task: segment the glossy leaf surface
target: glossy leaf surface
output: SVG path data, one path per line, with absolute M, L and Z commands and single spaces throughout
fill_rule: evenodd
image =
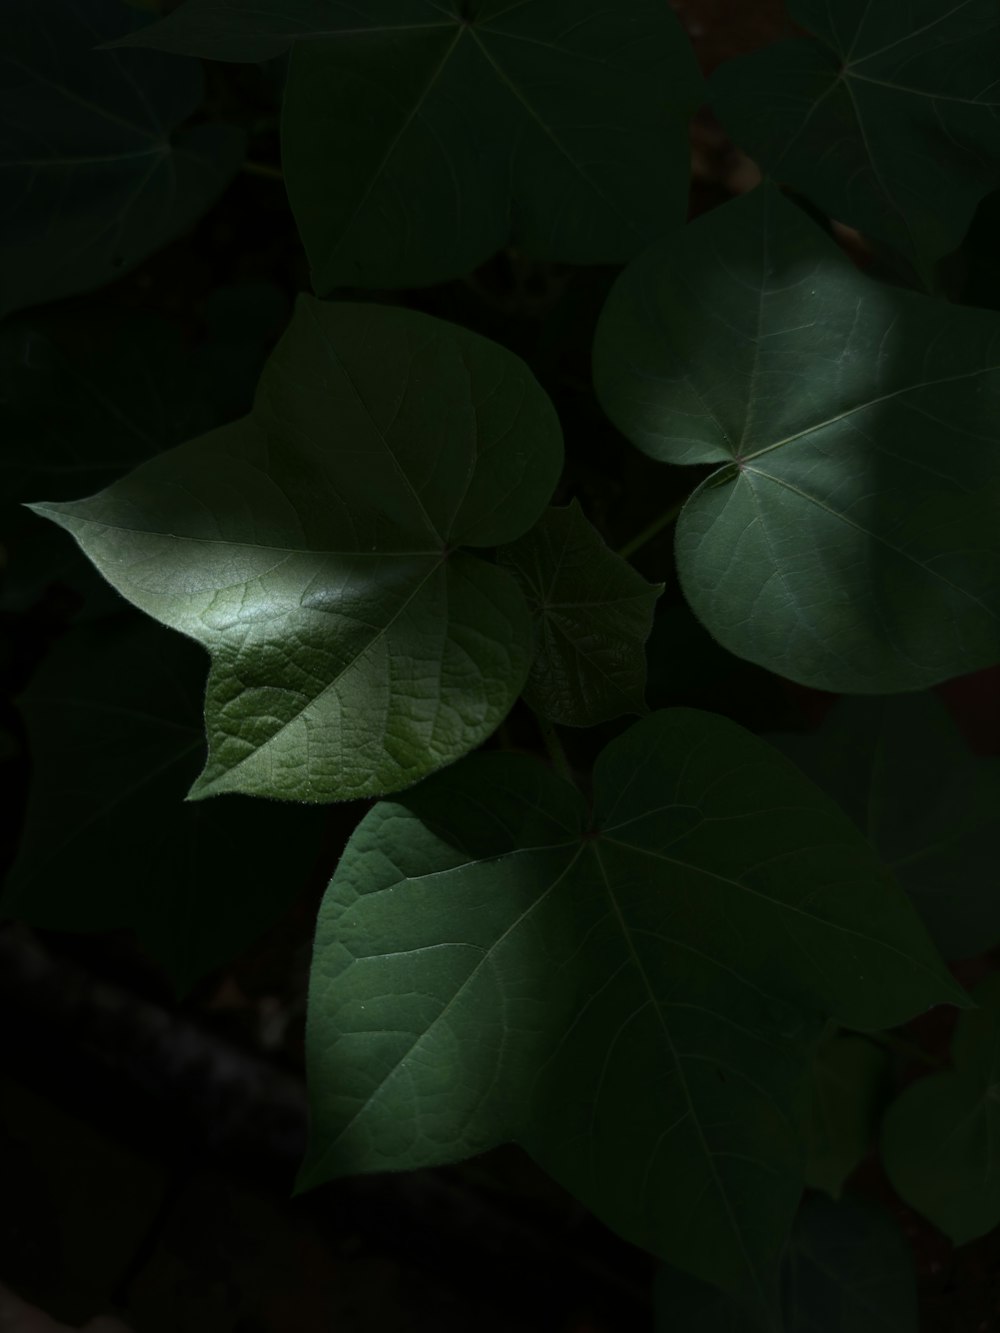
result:
M 204 96 L 202 73 L 196 61 L 173 61 L 158 52 L 94 49 L 145 24 L 149 19 L 113 0 L 7 0 L 0 70 L 0 242 L 5 253 L 0 270 L 0 313 L 92 289 L 120 276 L 193 223 L 215 200 L 239 166 L 245 151 L 242 131 L 213 122 L 181 129 Z
M 979 954 L 1000 942 L 1000 881 L 997 874 L 997 848 L 1000 843 L 1000 759 L 973 755 L 943 703 L 932 693 L 883 699 L 839 701 L 816 734 L 778 737 L 779 746 L 850 813 L 912 900 L 945 958 L 962 958 Z
M 595 347 L 596 390 L 611 419 L 641 450 L 667 463 L 719 465 L 686 502 L 675 533 L 678 570 L 687 600 L 708 629 L 729 650 L 800 683 L 835 691 L 873 693 L 911 690 L 994 663 L 1000 656 L 1000 478 L 996 466 L 1000 396 L 1000 318 L 876 284 L 863 276 L 808 218 L 771 186 L 763 186 L 652 246 L 618 279 L 600 319 Z
M 46 660 L 20 704 L 28 726 L 33 778 L 22 845 L 0 897 L 0 913 L 45 928 L 86 932 L 130 926 L 182 991 L 246 946 L 289 905 L 304 886 L 322 826 L 320 812 L 229 796 L 207 805 L 187 802 L 183 798 L 204 757 L 200 704 L 207 662 L 199 648 L 132 615 L 71 631 Z
M 773 177 L 800 191 L 831 216 L 895 247 L 925 274 L 932 263 L 960 245 L 979 200 L 1000 181 L 1000 32 L 994 0 L 876 0 L 837 0 L 789 0 L 788 15 L 818 39 L 785 41 L 722 65 L 712 80 L 712 104 L 730 133 Z
M 530 624 L 523 597 L 509 574 L 461 549 L 510 542 L 530 526 L 549 497 L 561 464 L 560 428 L 549 402 L 519 359 L 481 337 L 413 312 L 374 306 L 327 305 L 302 297 L 292 324 L 267 364 L 251 416 L 162 454 L 89 500 L 33 506 L 70 530 L 105 577 L 138 607 L 205 644 L 214 658 L 205 701 L 210 756 L 191 794 L 201 796 L 228 790 L 306 800 L 342 799 L 397 789 L 463 754 L 488 736 L 518 696 L 530 660 Z
M 674 709 L 640 721 L 604 751 L 595 768 L 593 821 L 580 794 L 535 761 L 512 755 L 480 755 L 371 811 L 352 838 L 321 908 L 311 984 L 308 1054 L 314 1133 L 304 1184 L 351 1172 L 409 1168 L 460 1158 L 512 1138 L 625 1237 L 722 1286 L 760 1291 L 794 1213 L 801 1185 L 798 1107 L 810 1044 L 824 1012 L 860 1028 L 893 1024 L 937 1001 L 963 1001 L 902 894 L 888 883 L 851 822 L 770 746 L 712 714 Z
M 960 1016 L 952 1045 L 953 1071 L 930 1075 L 910 1084 L 888 1110 L 883 1124 L 882 1160 L 895 1191 L 958 1245 L 985 1234 L 1000 1223 L 1000 1169 L 994 1149 L 1000 1129 L 1000 976 L 994 974 L 981 983 L 973 995 L 979 1008 Z
M 685 212 L 688 186 L 688 122 L 702 95 L 693 54 L 673 13 L 661 0 L 623 0 L 612 9 L 600 0 L 477 0 L 470 4 L 452 0 L 376 0 L 362 7 L 337 0 L 299 0 L 268 11 L 222 0 L 192 0 L 135 40 L 163 49 L 227 60 L 261 60 L 290 50 L 283 110 L 282 160 L 289 195 L 321 295 L 340 285 L 384 287 L 422 285 L 467 273 L 508 242 L 538 258 L 580 263 L 624 261 Z
M 651 629 L 655 604 L 663 585 L 651 585 L 609 548 L 575 502 L 564 509 L 549 509 L 541 521 L 516 543 L 501 549 L 498 559 L 517 578 L 533 615 L 537 634 L 535 654 L 523 696 L 536 711 L 564 725 L 587 727 L 626 713 L 644 713 L 646 672 L 645 645 Z

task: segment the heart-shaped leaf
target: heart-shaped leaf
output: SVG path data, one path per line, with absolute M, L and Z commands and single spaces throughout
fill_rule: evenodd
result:
M 701 97 L 701 79 L 684 33 L 664 0 L 550 0 L 373 0 L 361 7 L 338 0 L 297 0 L 269 10 L 211 0 L 192 0 L 133 40 L 167 50 L 226 60 L 261 60 L 290 50 L 283 108 L 282 159 L 289 195 L 321 295 L 342 284 L 373 287 L 421 285 L 464 274 L 508 242 L 538 258 L 580 263 L 624 261 L 686 211 L 689 167 L 688 122 Z
M 523 697 L 539 713 L 565 725 L 588 727 L 624 714 L 645 712 L 646 665 L 644 647 L 652 626 L 654 607 L 663 585 L 650 585 L 624 560 L 609 549 L 575 501 L 567 508 L 549 510 L 523 538 L 499 551 L 499 562 L 515 575 L 526 597 L 536 625 L 536 650 Z
M 891 886 L 851 821 L 771 747 L 721 717 L 675 709 L 643 719 L 604 751 L 595 769 L 593 814 L 577 791 L 527 756 L 480 755 L 371 811 L 352 838 L 321 908 L 311 986 L 308 1050 L 314 1131 L 304 1184 L 351 1172 L 407 1168 L 448 1161 L 514 1138 L 620 1233 L 710 1282 L 760 1291 L 794 1213 L 803 1179 L 797 1115 L 809 1050 L 824 1012 L 860 1029 L 893 1024 L 938 1001 L 964 1002 L 902 893 Z
M 458 547 L 488 547 L 518 538 L 543 510 L 561 466 L 561 437 L 554 410 L 521 361 L 478 335 L 413 312 L 376 306 L 325 305 L 306 296 L 263 374 L 251 416 L 160 455 L 89 500 L 32 506 L 69 529 L 106 578 L 138 607 L 205 644 L 214 658 L 205 701 L 210 755 L 192 796 L 231 790 L 305 800 L 341 799 L 395 790 L 464 754 L 488 736 L 516 700 L 530 661 L 530 623 L 523 597 L 509 574 Z
M 836 1035 L 821 1046 L 812 1062 L 810 1103 L 807 1119 L 807 1154 L 805 1178 L 807 1186 L 823 1190 L 835 1199 L 840 1197 L 845 1181 L 862 1160 L 873 1142 L 886 1075 L 885 1051 L 860 1036 Z
M 657 1333 L 762 1333 L 776 1327 L 783 1333 L 916 1333 L 919 1324 L 914 1263 L 908 1244 L 889 1215 L 851 1197 L 837 1203 L 815 1195 L 807 1199 L 797 1215 L 782 1265 L 781 1319 L 775 1323 L 763 1322 L 737 1300 L 670 1268 L 661 1270 L 656 1283 Z
M 118 277 L 193 223 L 216 199 L 243 159 L 245 137 L 237 128 L 211 123 L 178 129 L 202 102 L 202 72 L 195 61 L 171 61 L 159 52 L 95 49 L 105 42 L 143 28 L 149 19 L 113 0 L 7 0 L 0 63 L 0 184 L 4 199 L 0 233 L 0 313 L 85 291 Z
M 812 735 L 781 736 L 775 742 L 853 817 L 912 900 L 945 958 L 962 958 L 979 954 L 1000 942 L 1000 885 L 997 881 L 997 847 L 1000 842 L 1000 759 L 973 755 L 941 700 L 928 692 L 885 699 L 841 700 L 831 711 L 820 730 Z
M 199 648 L 131 614 L 71 631 L 46 659 L 20 702 L 27 724 L 33 773 L 23 841 L 0 898 L 1 913 L 48 929 L 89 931 L 131 926 L 182 991 L 252 941 L 301 892 L 312 864 L 321 824 L 318 810 L 228 796 L 207 805 L 184 802 L 185 789 L 200 768 L 204 750 L 200 706 L 206 663 Z
M 729 650 L 801 683 L 834 691 L 874 693 L 916 689 L 1000 660 L 1000 471 L 1000 317 L 879 285 L 861 275 L 817 226 L 771 186 L 763 186 L 651 247 L 619 277 L 600 319 L 595 348 L 596 389 L 610 417 L 641 450 L 666 462 L 719 464 L 685 504 L 675 533 L 678 570 L 686 598 L 711 633 Z
M 981 983 L 973 995 L 979 1008 L 960 1016 L 952 1043 L 953 1071 L 927 1076 L 910 1085 L 890 1107 L 884 1119 L 881 1144 L 884 1167 L 898 1194 L 959 1245 L 989 1232 L 1000 1223 L 1000 1167 L 994 1146 L 1000 1133 L 1000 975 L 994 974 Z
M 1000 182 L 1000 25 L 994 0 L 967 0 L 949 5 L 937 0 L 837 0 L 789 0 L 788 15 L 818 39 L 785 41 L 720 66 L 712 79 L 712 104 L 730 133 L 774 177 L 803 192 L 830 215 L 894 246 L 925 276 L 933 262 L 960 245 L 979 200 Z

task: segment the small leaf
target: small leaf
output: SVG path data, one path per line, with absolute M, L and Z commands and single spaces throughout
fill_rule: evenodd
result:
M 810 1048 L 824 1013 L 860 1029 L 892 1025 L 938 1001 L 964 1002 L 903 895 L 891 885 L 851 821 L 774 750 L 723 718 L 675 709 L 650 716 L 605 749 L 595 769 L 593 823 L 581 795 L 533 759 L 502 754 L 480 755 L 371 811 L 351 840 L 321 908 L 311 986 L 307 1051 L 315 1133 L 302 1179 L 307 1186 L 349 1172 L 410 1168 L 458 1159 L 505 1140 L 518 1139 L 553 1176 L 625 1236 L 708 1281 L 758 1294 L 791 1221 L 802 1184 L 797 1111 Z
M 863 276 L 801 211 L 766 184 L 654 245 L 618 278 L 599 321 L 594 355 L 596 390 L 609 416 L 641 450 L 664 462 L 719 465 L 684 505 L 675 535 L 678 571 L 686 599 L 709 630 L 728 650 L 801 683 L 838 692 L 883 693 L 917 689 L 1000 660 L 1000 485 L 995 461 L 1000 438 L 1000 318 L 876 284 Z
M 840 700 L 816 734 L 777 737 L 774 742 L 850 813 L 914 903 L 945 958 L 976 956 L 1000 942 L 1000 893 L 996 873 L 996 851 L 1000 834 L 1000 758 L 976 756 L 970 751 L 943 703 L 932 694 L 912 694 L 886 699 Z
M 835 1199 L 839 1198 L 845 1182 L 864 1157 L 874 1140 L 880 1099 L 886 1075 L 886 1056 L 876 1045 L 860 1037 L 836 1036 L 821 1046 L 812 1063 L 810 1104 L 807 1121 L 807 1154 L 805 1178 L 807 1186 L 823 1190 Z
M 303 296 L 292 323 L 266 367 L 251 415 L 153 459 L 89 500 L 32 506 L 69 529 L 107 579 L 142 610 L 205 644 L 214 658 L 206 695 L 207 763 L 191 794 L 199 797 L 229 790 L 304 800 L 342 799 L 394 790 L 459 757 L 487 737 L 511 707 L 528 673 L 531 628 L 523 597 L 510 574 L 457 547 L 488 547 L 513 540 L 530 527 L 548 500 L 561 464 L 561 435 L 552 406 L 521 361 L 479 336 L 413 312 L 377 306 L 326 305 Z
M 624 560 L 611 551 L 575 501 L 564 509 L 549 509 L 538 524 L 516 543 L 501 549 L 498 561 L 515 575 L 525 595 L 536 625 L 537 647 L 523 696 L 534 710 L 564 725 L 588 727 L 626 713 L 644 713 L 646 672 L 644 646 L 652 626 L 654 607 L 664 585 L 650 585 Z
M 676 17 L 662 0 L 620 0 L 612 9 L 602 0 L 447 0 L 372 0 L 363 7 L 334 0 L 297 0 L 272 9 L 237 6 L 221 0 L 190 0 L 164 20 L 131 39 L 145 46 L 225 60 L 261 60 L 289 51 L 282 120 L 282 160 L 289 195 L 320 295 L 342 285 L 373 287 L 419 286 L 466 274 L 507 243 L 537 258 L 583 263 L 624 261 L 686 211 L 689 175 L 688 123 L 703 94 L 694 56 Z
M 901 1197 L 959 1245 L 985 1234 L 1000 1223 L 1000 1168 L 994 1147 L 1000 1130 L 1000 975 L 992 975 L 982 982 L 973 995 L 979 1008 L 960 1016 L 952 1045 L 954 1071 L 927 1076 L 908 1086 L 888 1110 L 882 1125 L 882 1159 L 891 1183 Z
M 818 39 L 785 41 L 721 65 L 711 80 L 712 105 L 731 135 L 759 161 L 768 174 L 810 197 L 827 214 L 895 247 L 926 276 L 933 262 L 959 246 L 980 199 L 1000 182 L 1000 82 L 1000 32 L 994 0 L 968 0 L 948 6 L 935 0 L 829 3 L 825 0 L 788 0 L 789 17 Z
M 917 1287 L 912 1256 L 897 1226 L 887 1214 L 850 1197 L 837 1203 L 815 1196 L 806 1200 L 798 1214 L 783 1261 L 782 1319 L 775 1325 L 754 1317 L 741 1302 L 669 1268 L 662 1269 L 656 1284 L 657 1333 L 759 1333 L 776 1326 L 784 1333 L 918 1333 Z
M 199 106 L 204 91 L 201 70 L 195 61 L 172 61 L 155 52 L 94 49 L 114 38 L 142 29 L 149 19 L 113 0 L 9 0 L 5 7 L 5 36 L 0 58 L 0 177 L 5 203 L 0 236 L 5 255 L 0 268 L 0 313 L 89 290 L 122 275 L 189 226 L 213 203 L 240 165 L 244 152 L 244 135 L 236 128 L 214 123 L 178 128 Z
M 184 802 L 185 790 L 201 763 L 204 748 L 199 704 L 205 673 L 205 657 L 197 647 L 132 615 L 71 631 L 48 656 L 21 701 L 34 769 L 22 845 L 0 900 L 0 913 L 49 929 L 91 931 L 130 926 L 182 991 L 248 944 L 288 906 L 305 884 L 321 824 L 318 812 L 276 803 L 261 804 L 230 796 L 205 806 Z

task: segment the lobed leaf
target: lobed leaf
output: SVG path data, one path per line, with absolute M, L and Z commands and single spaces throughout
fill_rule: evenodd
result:
M 1000 396 L 1000 319 L 992 313 L 942 304 L 867 280 L 801 211 L 766 184 L 652 246 L 620 276 L 601 315 L 594 352 L 596 390 L 608 415 L 639 449 L 667 463 L 719 465 L 686 502 L 675 533 L 678 571 L 687 600 L 714 637 L 731 651 L 795 681 L 832 691 L 878 693 L 913 690 L 1000 660 L 1000 483 L 996 466 Z
M 711 84 L 712 104 L 728 131 L 774 177 L 809 196 L 825 213 L 897 248 L 929 281 L 933 263 L 959 246 L 982 196 L 1000 184 L 1000 77 L 1000 32 L 994 0 L 880 0 L 874 4 L 864 0 L 789 0 L 788 15 L 817 39 L 784 41 L 718 67 Z
M 0 269 L 0 313 L 90 290 L 120 276 L 195 222 L 217 198 L 244 158 L 244 136 L 237 128 L 210 122 L 184 128 L 182 124 L 199 106 L 203 93 L 202 73 L 196 61 L 172 61 L 155 52 L 94 49 L 124 33 L 140 32 L 149 19 L 113 0 L 7 0 L 4 45 L 0 57 L 0 243 L 5 253 Z
M 547 399 L 519 359 L 477 335 L 409 311 L 374 306 L 328 305 L 303 297 L 289 329 L 267 364 L 251 415 L 158 456 L 88 500 L 32 506 L 69 530 L 104 576 L 135 605 L 207 646 L 214 660 L 205 695 L 209 759 L 191 794 L 199 797 L 229 790 L 305 800 L 346 799 L 400 788 L 465 753 L 486 738 L 514 703 L 530 664 L 530 624 L 523 598 L 509 574 L 466 550 L 514 540 L 541 514 L 562 464 L 560 427 Z
M 565 725 L 587 727 L 626 713 L 645 713 L 646 664 L 644 646 L 652 627 L 654 607 L 664 585 L 650 585 L 623 559 L 610 550 L 575 501 L 564 509 L 548 509 L 540 522 L 517 542 L 499 550 L 499 563 L 515 575 L 524 593 L 536 625 L 536 648 L 523 696 L 535 711 Z
M 689 171 L 688 122 L 702 95 L 693 53 L 675 16 L 661 0 L 622 0 L 612 9 L 600 0 L 445 0 L 371 0 L 363 8 L 336 0 L 295 0 L 276 9 L 250 9 L 231 0 L 190 0 L 160 23 L 130 40 L 165 50 L 235 61 L 261 60 L 289 51 L 282 120 L 282 160 L 288 191 L 320 295 L 343 285 L 374 287 L 418 286 L 466 274 L 507 243 L 539 258 L 578 263 L 619 262 L 632 256 L 686 209 Z
M 503 754 L 481 755 L 372 810 L 355 832 L 320 910 L 311 985 L 307 1046 L 314 1140 L 301 1179 L 306 1186 L 349 1172 L 411 1168 L 452 1160 L 513 1138 L 620 1233 L 711 1283 L 764 1296 L 763 1288 L 795 1209 L 803 1181 L 798 1109 L 810 1049 L 824 1013 L 860 1029 L 889 1026 L 938 1001 L 964 1002 L 902 894 L 892 887 L 851 822 L 774 750 L 733 724 L 709 714 L 674 709 L 643 719 L 604 751 L 595 769 L 593 814 L 578 793 L 534 760 Z

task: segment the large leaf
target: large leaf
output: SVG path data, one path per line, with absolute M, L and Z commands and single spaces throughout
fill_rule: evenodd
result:
M 595 351 L 596 388 L 608 415 L 640 449 L 665 462 L 719 464 L 688 500 L 677 525 L 676 552 L 684 594 L 710 632 L 729 650 L 799 682 L 836 691 L 874 693 L 916 689 L 1000 660 L 1000 469 L 1000 319 L 991 313 L 954 307 L 873 283 L 857 271 L 818 227 L 771 186 L 763 186 L 649 248 L 616 282 L 599 323 Z
M 86 932 L 129 925 L 182 990 L 253 940 L 292 900 L 305 884 L 321 826 L 319 811 L 228 796 L 208 805 L 183 801 L 186 788 L 201 766 L 204 751 L 200 707 L 206 662 L 199 648 L 132 615 L 73 630 L 49 655 L 21 701 L 28 729 L 33 771 L 24 837 L 0 901 L 1 912 L 42 927 Z
M 375 287 L 425 284 L 467 273 L 508 241 L 538 258 L 575 262 L 624 261 L 685 212 L 689 172 L 688 121 L 702 94 L 694 58 L 677 20 L 664 0 L 621 0 L 612 9 L 602 0 L 444 0 L 370 0 L 364 7 L 337 0 L 297 0 L 269 10 L 213 0 L 190 0 L 169 17 L 133 40 L 162 49 L 236 61 L 265 59 L 290 49 L 283 113 L 282 156 L 287 188 L 320 294 L 344 284 Z
M 244 139 L 239 129 L 212 123 L 178 129 L 202 102 L 202 71 L 195 61 L 175 62 L 153 52 L 94 49 L 105 42 L 140 28 L 149 20 L 115 0 L 7 0 L 3 14 L 4 34 L 0 57 L 0 241 L 0 313 L 88 290 L 119 276 L 193 223 L 214 201 L 243 159 Z
M 175 326 L 151 315 L 98 319 L 92 310 L 43 317 L 37 312 L 7 320 L 0 331 L 0 496 L 0 532 L 5 550 L 1 606 L 22 611 L 55 585 L 84 596 L 80 615 L 122 610 L 121 598 L 96 572 L 68 535 L 20 506 L 40 493 L 58 501 L 98 490 L 150 456 L 248 409 L 266 353 L 287 313 L 274 290 L 262 285 L 216 288 L 206 305 L 207 337 L 189 351 Z
M 808 1053 L 823 1012 L 861 1029 L 893 1024 L 937 1001 L 963 1001 L 902 894 L 891 886 L 850 820 L 772 748 L 723 718 L 675 709 L 642 720 L 604 751 L 595 769 L 593 815 L 579 793 L 532 759 L 504 754 L 480 755 L 371 811 L 354 834 L 321 908 L 311 986 L 307 1053 L 315 1132 L 302 1180 L 309 1185 L 348 1172 L 406 1168 L 447 1161 L 514 1138 L 620 1233 L 708 1281 L 739 1288 L 763 1285 L 798 1201 L 802 1168 L 797 1121 Z
M 941 952 L 950 959 L 980 954 L 1000 942 L 1000 878 L 997 871 L 1000 842 L 1000 759 L 973 755 L 942 702 L 930 693 L 889 698 L 839 701 L 815 734 L 777 737 L 777 743 L 854 818 L 913 901 Z
M 373 306 L 325 305 L 305 296 L 263 375 L 251 416 L 158 456 L 89 500 L 33 506 L 70 530 L 107 579 L 140 608 L 205 644 L 214 658 L 205 701 L 210 754 L 193 796 L 232 790 L 306 800 L 342 799 L 399 789 L 466 752 L 489 735 L 517 698 L 530 661 L 530 623 L 523 597 L 510 575 L 459 547 L 487 547 L 515 539 L 540 516 L 561 464 L 561 436 L 553 408 L 519 359 L 477 335 L 409 311 Z
M 925 1077 L 910 1085 L 890 1107 L 883 1122 L 882 1159 L 891 1182 L 901 1197 L 959 1245 L 989 1232 L 1000 1223 L 1000 1167 L 995 1148 L 1000 1129 L 1000 975 L 994 974 L 981 983 L 974 996 L 979 1008 L 960 1016 L 952 1045 L 954 1070 Z
M 906 1242 L 890 1216 L 850 1197 L 836 1204 L 821 1197 L 809 1197 L 799 1211 L 782 1264 L 781 1333 L 916 1333 L 918 1326 L 917 1294 L 913 1259 Z M 762 1323 L 739 1301 L 671 1269 L 662 1269 L 656 1284 L 657 1333 L 761 1333 Z
M 845 0 L 789 0 L 788 15 L 818 39 L 785 41 L 720 66 L 712 80 L 712 104 L 730 133 L 773 176 L 803 192 L 830 215 L 894 246 L 926 275 L 932 262 L 959 246 L 980 199 L 1000 182 L 1000 27 L 995 0 Z
M 886 1078 L 886 1053 L 872 1042 L 859 1036 L 835 1035 L 820 1047 L 812 1063 L 809 1111 L 807 1117 L 807 1153 L 805 1179 L 810 1187 L 823 1190 L 835 1199 L 840 1197 L 845 1182 L 864 1157 L 874 1140 L 880 1101 Z
M 563 509 L 552 509 L 519 541 L 499 551 L 500 563 L 516 576 L 525 594 L 536 625 L 537 646 L 523 697 L 540 713 L 568 726 L 590 726 L 623 714 L 645 712 L 646 665 L 644 647 L 652 626 L 655 603 L 663 585 L 651 585 L 609 548 L 575 502 Z

